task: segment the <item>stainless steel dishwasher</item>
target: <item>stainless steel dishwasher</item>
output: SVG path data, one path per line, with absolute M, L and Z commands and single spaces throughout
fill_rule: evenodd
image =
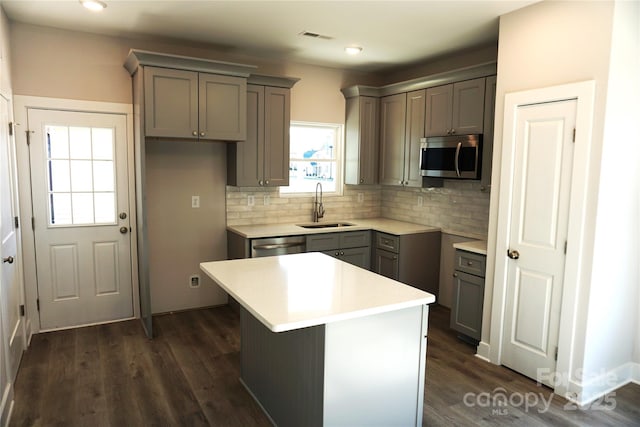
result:
M 281 237 L 257 239 L 251 239 L 251 258 L 299 253 L 305 252 L 306 242 L 306 236 L 289 236 L 285 237 Z

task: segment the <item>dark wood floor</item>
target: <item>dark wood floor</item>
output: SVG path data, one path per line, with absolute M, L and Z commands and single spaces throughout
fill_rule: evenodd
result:
M 17 426 L 269 426 L 268 420 L 239 382 L 239 318 L 228 306 L 159 316 L 153 319 L 157 338 L 151 341 L 144 337 L 138 321 L 132 321 L 35 335 L 23 359 L 15 386 L 15 407 L 10 425 Z M 567 401 L 556 396 L 552 398 L 551 408 L 545 412 L 542 401 L 535 407 L 526 408 L 524 404 L 501 407 L 486 406 L 475 398 L 481 393 L 496 394 L 501 386 L 507 396 L 528 396 L 531 402 L 534 394 L 548 400 L 553 391 L 503 367 L 492 365 L 473 356 L 474 348 L 459 340 L 448 327 L 449 309 L 436 306 L 431 309 L 428 344 L 426 389 L 423 424 L 427 426 L 504 425 L 539 426 L 640 426 L 640 385 L 629 384 L 608 397 L 616 405 L 613 410 L 602 411 L 567 408 Z

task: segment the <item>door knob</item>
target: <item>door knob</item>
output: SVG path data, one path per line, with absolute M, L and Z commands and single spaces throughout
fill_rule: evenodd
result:
M 7 263 L 12 264 L 14 262 L 14 258 L 11 256 L 7 256 L 9 257 L 3 258 L 3 263 Z
M 512 259 L 519 259 L 520 254 L 519 253 L 517 250 L 512 250 L 508 249 L 507 252 L 508 257 Z
M 125 219 L 127 218 L 127 214 L 124 212 L 122 212 L 119 214 L 119 218 L 124 220 Z
M 128 232 L 128 227 L 122 226 L 124 227 L 120 227 L 120 233 L 125 234 Z

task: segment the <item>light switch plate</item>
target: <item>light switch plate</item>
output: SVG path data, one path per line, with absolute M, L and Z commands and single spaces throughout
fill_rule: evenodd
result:
M 194 208 L 199 208 L 200 206 L 200 198 L 198 195 L 194 195 L 192 196 L 192 200 L 191 207 Z

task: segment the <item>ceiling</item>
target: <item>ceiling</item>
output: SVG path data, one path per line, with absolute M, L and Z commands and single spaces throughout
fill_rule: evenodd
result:
M 99 13 L 87 11 L 77 0 L 52 0 L 42 1 L 20 0 L 3 0 L 2 5 L 10 20 L 38 25 L 131 38 L 159 37 L 181 41 L 211 44 L 216 48 L 230 53 L 365 71 L 379 71 L 422 62 L 456 51 L 497 42 L 499 16 L 535 2 L 530 0 L 420 1 L 226 1 L 210 0 L 190 1 L 146 0 L 140 1 L 118 0 L 103 0 L 108 7 Z M 363 46 L 362 54 L 355 56 L 346 55 L 344 48 L 352 45 Z M 299 34 L 306 31 L 328 37 L 308 37 Z

